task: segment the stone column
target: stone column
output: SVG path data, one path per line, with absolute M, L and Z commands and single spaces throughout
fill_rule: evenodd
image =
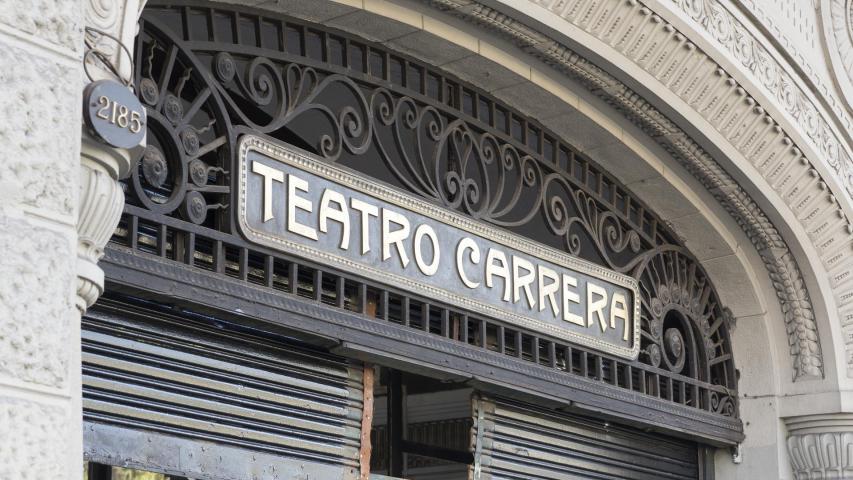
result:
M 79 314 L 75 306 L 78 173 L 80 161 L 80 141 L 84 10 L 81 0 L 25 1 L 1 0 L 0 5 L 0 479 L 78 479 L 82 472 L 80 416 L 80 349 Z
M 80 479 L 82 475 L 82 433 L 80 349 L 80 315 L 103 291 L 103 274 L 96 264 L 120 214 L 123 198 L 117 179 L 131 168 L 128 153 L 106 148 L 81 133 L 81 95 L 87 79 L 83 69 L 85 25 L 109 32 L 132 46 L 139 6 L 138 0 L 42 0 L 22 1 L 0 0 L 0 223 L 0 479 Z M 120 59 L 121 69 L 129 71 L 131 58 Z
M 795 479 L 803 480 L 853 479 L 853 413 L 836 413 L 795 417 L 784 419 L 788 429 L 787 446 Z

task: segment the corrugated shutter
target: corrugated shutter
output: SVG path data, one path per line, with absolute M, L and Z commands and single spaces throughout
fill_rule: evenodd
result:
M 229 329 L 211 320 L 164 314 L 105 302 L 86 314 L 83 323 L 83 399 L 87 457 L 101 461 L 153 466 L 196 478 L 292 478 L 356 478 L 362 401 L 362 368 L 321 349 Z
M 557 480 L 580 479 L 626 479 L 637 480 L 698 479 L 698 452 L 695 444 L 624 427 L 605 426 L 604 422 L 542 409 L 508 400 L 476 398 L 474 402 L 474 426 L 475 464 L 472 470 L 474 480 L 515 480 L 542 479 Z

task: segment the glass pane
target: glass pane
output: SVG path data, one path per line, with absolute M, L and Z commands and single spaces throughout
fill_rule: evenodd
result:
M 168 480 L 168 478 L 163 474 L 119 467 L 112 467 L 112 476 L 111 480 Z

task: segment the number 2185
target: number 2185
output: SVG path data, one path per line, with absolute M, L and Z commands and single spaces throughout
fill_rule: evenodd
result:
M 98 104 L 102 107 L 96 112 L 96 116 L 122 128 L 126 128 L 133 133 L 137 133 L 141 130 L 140 112 L 130 110 L 127 106 L 122 105 L 106 96 L 103 95 L 98 98 Z

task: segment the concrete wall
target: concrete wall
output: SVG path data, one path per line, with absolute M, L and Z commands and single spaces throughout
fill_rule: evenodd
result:
M 0 193 L 0 480 L 79 478 L 82 471 L 81 442 L 79 313 L 75 307 L 76 219 L 81 118 L 83 11 L 80 0 L 28 1 L 0 0 Z

